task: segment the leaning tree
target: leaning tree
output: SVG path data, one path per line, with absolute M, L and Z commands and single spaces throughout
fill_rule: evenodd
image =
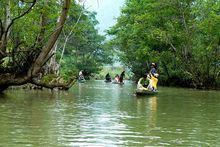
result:
M 11 86 L 22 85 L 27 83 L 31 83 L 40 86 L 51 88 L 57 87 L 63 89 L 68 89 L 72 84 L 74 80 L 73 79 L 66 83 L 60 83 L 52 84 L 44 83 L 38 80 L 39 75 L 42 71 L 42 68 L 51 57 L 52 55 L 51 51 L 61 32 L 67 18 L 68 12 L 71 2 L 71 0 L 67 0 L 53 1 L 58 6 L 62 5 L 62 9 L 58 10 L 59 14 L 56 18 L 52 18 L 47 15 L 51 14 L 47 10 L 50 6 L 51 1 L 47 0 L 9 0 L 0 0 L 1 3 L 0 6 L 2 12 L 0 14 L 0 92 L 1 92 Z M 25 25 L 28 20 L 27 15 L 31 19 L 30 15 L 37 9 L 39 13 L 34 16 L 39 18 L 34 20 L 29 23 L 30 27 L 37 28 L 35 33 L 29 34 L 29 38 L 35 38 L 31 45 L 28 41 L 27 35 L 25 38 L 21 33 L 23 28 L 19 28 L 18 22 L 22 20 L 23 24 L 19 26 Z M 55 25 L 50 26 L 51 30 L 49 36 L 47 31 L 48 25 L 52 20 Z

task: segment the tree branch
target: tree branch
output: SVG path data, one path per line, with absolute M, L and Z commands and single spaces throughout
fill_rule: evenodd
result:
M 41 18 L 40 31 L 36 39 L 36 41 L 34 45 L 34 46 L 38 45 L 36 46 L 41 45 L 42 45 L 44 39 L 45 29 L 47 22 L 47 18 L 46 11 L 43 11 L 41 14 Z M 48 0 L 45 0 L 44 5 L 45 8 L 48 4 Z
M 176 52 L 176 49 L 172 43 L 171 41 L 170 44 L 174 52 Z
M 3 35 L 3 31 L 4 32 L 2 20 L 0 20 L 0 41 Z
M 70 82 L 64 83 L 48 83 L 40 81 L 36 80 L 38 79 L 33 78 L 30 82 L 32 84 L 37 85 L 35 86 L 40 86 L 51 89 L 58 88 L 61 90 L 67 90 L 73 86 L 73 83 L 74 85 L 76 81 L 76 77 L 72 78 L 68 81 Z
M 6 30 L 5 34 L 5 38 L 6 38 L 9 30 L 12 25 L 13 25 L 14 21 L 20 18 L 29 13 L 32 8 L 33 8 L 36 3 L 37 0 L 33 0 L 32 5 L 24 12 L 20 15 L 12 19 Z
M 63 6 L 63 7 L 60 18 L 56 26 L 56 32 L 53 33 L 50 38 L 46 44 L 42 49 L 41 53 L 40 54 L 37 58 L 35 62 L 32 66 L 28 72 L 29 75 L 34 75 L 38 73 L 42 67 L 44 63 L 45 60 L 49 54 L 58 38 L 62 30 L 64 24 L 67 17 L 67 15 L 71 2 L 71 0 L 65 0 Z
M 68 35 L 65 35 L 65 32 L 63 31 L 64 32 L 65 40 L 63 47 L 63 48 L 59 62 L 59 67 L 61 64 L 61 63 L 65 50 L 66 44 L 71 36 L 72 36 L 73 32 L 73 30 L 74 30 L 76 26 L 79 22 L 83 13 L 83 9 L 80 13 L 80 14 L 77 20 L 72 29 Z
M 21 2 L 26 3 L 33 3 L 33 1 L 29 2 L 29 1 L 20 0 Z

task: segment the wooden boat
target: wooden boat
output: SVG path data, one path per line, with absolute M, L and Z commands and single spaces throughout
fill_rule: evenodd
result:
M 78 83 L 85 83 L 87 81 L 84 79 L 78 79 Z
M 143 96 L 152 95 L 158 94 L 158 91 L 142 90 L 138 90 L 138 88 L 135 92 L 135 95 L 139 96 Z
M 120 85 L 124 84 L 124 82 L 120 82 L 114 81 L 111 83 L 116 84 L 122 84 Z
M 109 83 L 111 83 L 111 80 L 104 80 L 104 82 Z

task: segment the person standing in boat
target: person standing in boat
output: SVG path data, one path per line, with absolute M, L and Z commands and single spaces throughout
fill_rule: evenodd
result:
M 159 75 L 157 72 L 157 64 L 155 63 L 151 63 L 151 68 L 150 73 L 149 71 L 150 76 L 158 77 Z
M 157 64 L 155 63 L 151 63 L 151 69 L 149 73 L 150 77 L 150 82 L 147 88 L 152 91 L 156 91 L 157 89 L 157 85 L 158 79 L 157 79 L 159 75 L 157 72 Z
M 121 83 L 123 83 L 123 80 L 125 75 L 125 71 L 124 71 L 120 74 L 119 81 Z
M 85 71 L 81 70 L 79 73 L 79 75 L 78 79 L 81 80 L 85 80 L 83 72 Z

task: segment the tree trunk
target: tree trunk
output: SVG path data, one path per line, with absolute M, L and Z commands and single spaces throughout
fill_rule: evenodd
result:
M 60 19 L 58 23 L 57 24 L 56 30 L 52 35 L 47 43 L 43 48 L 40 54 L 33 65 L 32 66 L 28 72 L 29 77 L 30 76 L 34 76 L 39 72 L 41 68 L 45 63 L 47 60 L 47 58 L 50 52 L 54 45 L 60 34 L 66 19 L 68 10 L 70 5 L 70 0 L 65 0 L 64 2 L 63 9 L 61 13 Z
M 27 72 L 19 74 L 11 73 L 0 73 L 0 92 L 6 89 L 7 87 L 15 85 L 20 85 L 25 84 L 29 82 L 33 82 L 33 78 L 36 77 L 41 70 L 44 64 L 47 62 L 50 55 L 49 53 L 50 53 L 55 43 L 59 36 L 67 17 L 67 15 L 70 5 L 71 0 L 64 0 L 63 7 L 61 12 L 59 21 L 56 26 L 54 33 L 51 36 L 48 41 L 43 47 L 39 55 L 30 67 Z M 57 87 L 57 85 L 51 85 L 51 87 Z M 20 16 L 14 19 L 14 20 L 19 18 L 23 16 L 22 15 Z M 58 85 L 58 87 L 62 87 L 62 85 Z
M 3 55 L 4 55 L 6 50 L 7 42 L 7 38 L 9 37 L 10 31 L 9 29 L 7 33 L 7 29 L 9 25 L 11 20 L 11 16 L 9 15 L 11 15 L 10 10 L 10 0 L 6 0 L 5 9 L 5 17 L 4 21 L 2 25 L 2 32 L 0 40 L 1 39 L 0 47 L 2 56 Z
M 5 15 L 6 17 L 5 18 L 4 31 L 5 32 L 6 32 L 9 25 L 11 21 L 10 5 L 10 0 L 6 0 L 6 6 L 5 10 L 6 14 Z M 8 37 L 10 33 L 10 29 L 6 36 L 7 37 Z
M 59 71 L 59 65 L 56 60 L 56 55 L 58 44 L 56 41 L 54 48 L 55 49 L 53 49 L 51 54 L 53 54 L 50 60 L 50 64 L 49 62 L 48 68 L 49 74 L 54 74 L 58 75 Z

